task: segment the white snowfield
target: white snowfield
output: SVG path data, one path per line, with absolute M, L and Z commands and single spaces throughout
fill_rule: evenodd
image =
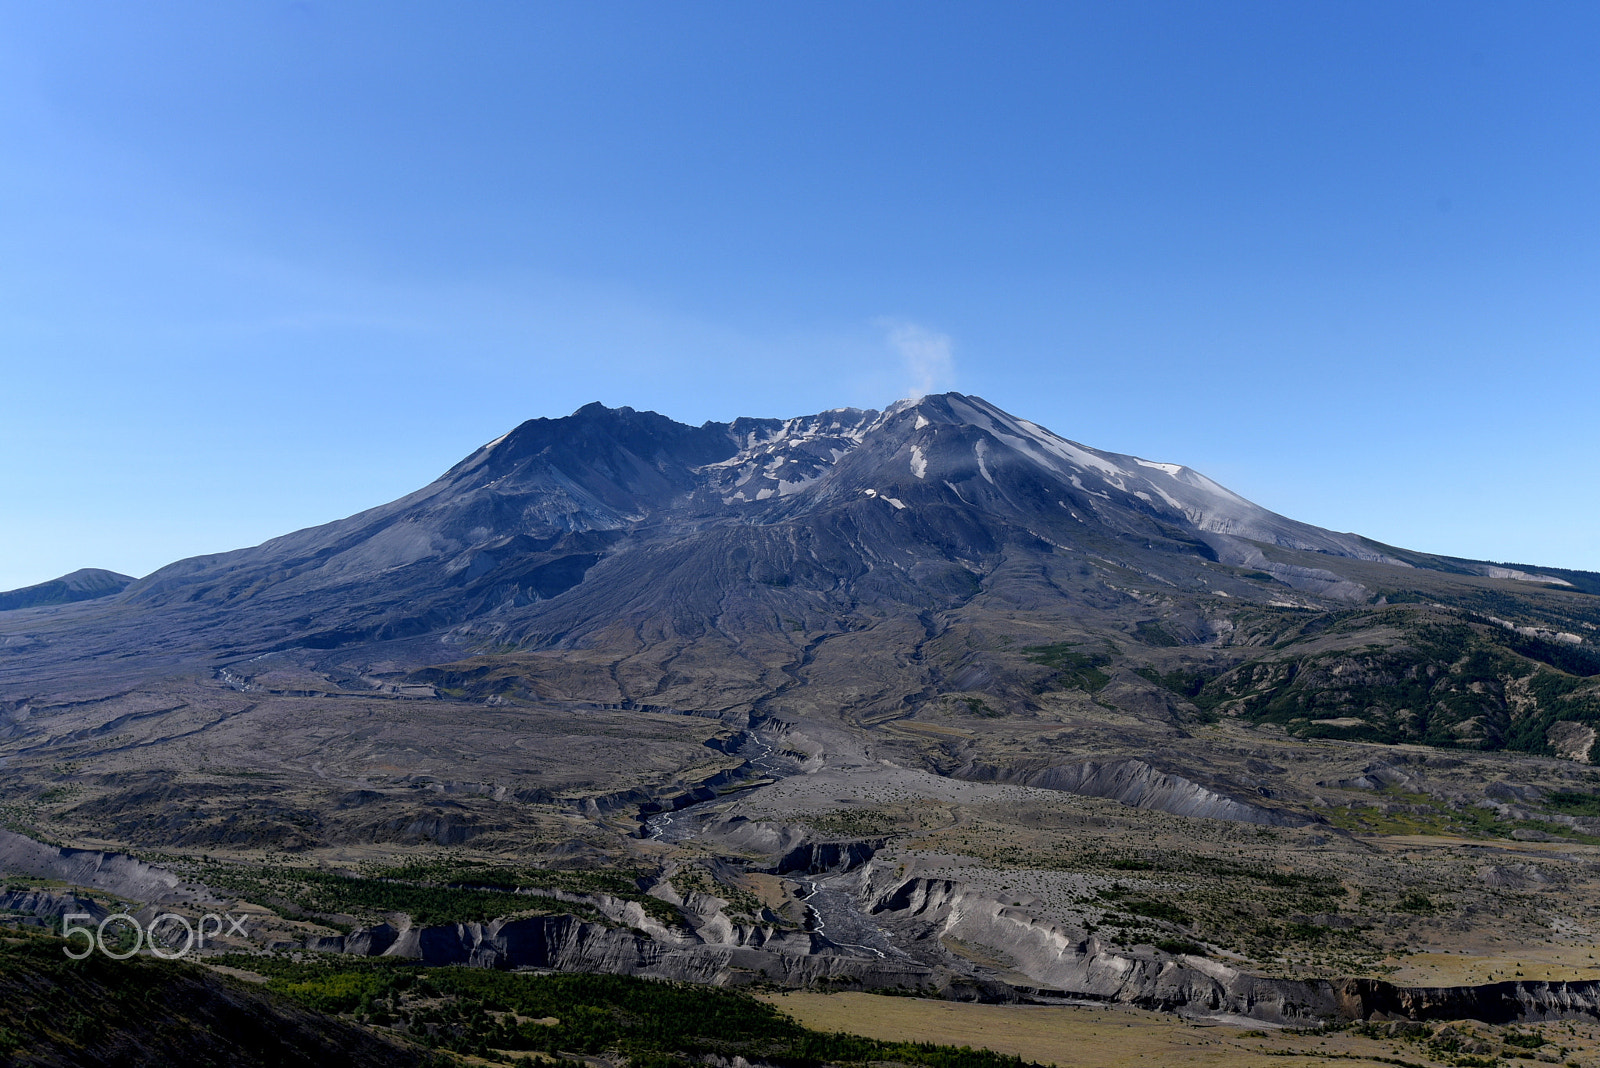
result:
M 928 481 L 940 429 L 954 425 L 980 431 L 969 453 L 980 477 L 996 487 L 995 465 L 1001 455 L 1026 460 L 1085 495 L 1114 504 L 1132 498 L 1148 510 L 1225 539 L 1236 539 L 1402 564 L 1361 539 L 1296 522 L 1250 502 L 1187 466 L 1103 451 L 1066 439 L 1035 423 L 1011 415 L 979 398 L 951 393 L 898 402 L 881 412 L 844 409 L 787 420 L 769 434 L 747 433 L 736 456 L 701 469 L 723 488 L 722 503 L 752 502 L 804 492 L 826 479 L 846 456 L 888 438 L 902 450 L 913 478 Z M 1224 542 L 1217 546 L 1224 558 L 1261 567 L 1255 555 Z M 896 508 L 911 507 L 903 498 L 895 497 Z
M 843 409 L 787 420 L 770 433 L 747 432 L 737 455 L 703 469 L 725 487 L 720 499 L 727 505 L 795 495 L 822 485 L 845 457 L 883 441 L 901 450 L 913 478 L 928 482 L 930 469 L 941 466 L 933 449 L 941 428 L 953 425 L 980 431 L 968 454 L 980 477 L 998 488 L 994 470 L 1001 457 L 1026 460 L 1083 494 L 1113 506 L 1141 502 L 1146 510 L 1186 524 L 1206 536 L 1223 561 L 1277 572 L 1285 568 L 1265 559 L 1253 542 L 1406 566 L 1413 566 L 1363 538 L 1294 521 L 1251 502 L 1188 466 L 1104 451 L 1065 438 L 1033 422 L 1012 415 L 977 397 L 948 393 L 897 402 L 881 412 Z M 1564 585 L 1565 579 L 1486 564 L 1478 572 L 1488 577 Z M 1337 582 L 1332 573 L 1297 567 L 1301 580 Z M 864 491 L 903 509 L 916 506 L 900 497 L 891 497 L 880 488 Z M 930 477 L 966 500 L 945 470 Z

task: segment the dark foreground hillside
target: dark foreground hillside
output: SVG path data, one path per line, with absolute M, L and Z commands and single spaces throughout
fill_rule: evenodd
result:
M 266 984 L 246 983 L 206 968 L 140 956 L 118 961 L 95 954 L 79 962 L 65 957 L 60 939 L 13 928 L 0 938 L 0 1065 L 9 1066 L 446 1066 L 465 1062 L 532 1064 L 537 1057 L 550 1068 L 582 1068 L 600 1063 L 640 1068 L 676 1068 L 747 1061 L 805 1068 L 833 1065 L 901 1065 L 925 1068 L 1034 1068 L 1016 1056 L 919 1042 L 894 1042 L 808 1029 L 762 1001 L 738 991 L 612 975 L 530 975 L 464 967 L 418 968 L 413 962 L 361 961 L 315 956 L 303 961 L 245 954 L 221 960 L 267 978 Z
M 223 1068 L 311 1065 L 396 1068 L 434 1063 L 430 1054 L 402 1046 L 361 1027 L 311 1011 L 256 986 L 235 981 L 198 966 L 137 957 L 119 962 L 96 954 L 77 962 L 65 957 L 61 940 L 34 934 L 8 932 L 0 941 L 0 1064 L 8 1066 L 217 1066 Z

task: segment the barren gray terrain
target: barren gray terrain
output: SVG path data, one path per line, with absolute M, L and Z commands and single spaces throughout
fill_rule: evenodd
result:
M 599 408 L 524 424 L 401 501 L 245 550 L 179 562 L 104 597 L 0 611 L 0 808 L 9 831 L 45 845 L 4 851 L 14 904 L 79 888 L 146 902 L 176 886 L 250 910 L 257 947 L 832 988 L 920 990 L 957 998 L 1112 1001 L 1197 1015 L 1279 1023 L 1341 1017 L 1531 1019 L 1600 1014 L 1600 772 L 1590 763 L 1600 717 L 1600 575 L 1430 556 L 1294 522 L 1253 505 L 1187 468 L 1088 449 L 973 398 L 948 393 L 890 409 L 686 427 L 652 413 Z M 74 849 L 138 859 L 144 882 L 94 883 Z

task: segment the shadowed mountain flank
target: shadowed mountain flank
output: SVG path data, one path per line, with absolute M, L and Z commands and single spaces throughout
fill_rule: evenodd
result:
M 247 1068 L 288 1065 L 334 1064 L 375 1068 L 415 1068 L 436 1063 L 426 1052 L 323 1013 L 311 1011 L 259 988 L 187 963 L 147 959 L 113 960 L 93 955 L 81 961 L 66 959 L 60 940 L 38 936 L 6 939 L 0 947 L 0 1000 L 6 1007 L 5 1029 L 0 1034 L 0 1055 L 6 1064 L 36 1068 L 93 1068 L 133 1065 L 229 1065 Z

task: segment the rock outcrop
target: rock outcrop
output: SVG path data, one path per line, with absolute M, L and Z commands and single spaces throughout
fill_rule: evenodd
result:
M 1142 760 L 1130 758 L 1121 760 L 1087 761 L 1073 765 L 1000 767 L 974 765 L 963 770 L 962 777 L 983 781 L 1015 782 L 1023 785 L 1115 800 L 1127 805 L 1183 816 L 1218 819 L 1272 826 L 1302 826 L 1315 821 L 1303 815 L 1269 808 L 1235 799 L 1177 774 L 1163 772 Z
M 794 987 L 842 980 L 864 989 L 938 989 L 946 977 L 909 962 L 861 958 L 827 952 L 826 941 L 809 934 L 756 929 L 742 943 L 670 945 L 639 930 L 611 927 L 570 916 L 543 916 L 518 919 L 400 929 L 388 925 L 358 930 L 346 937 L 316 939 L 308 949 L 419 960 L 430 965 L 458 964 L 498 968 L 531 967 L 630 975 L 737 986 L 760 980 Z
M 62 881 L 73 885 L 92 888 L 149 903 L 170 903 L 213 900 L 204 888 L 187 883 L 177 874 L 126 854 L 51 846 L 13 832 L 0 830 L 0 871 Z
M 1111 948 L 1092 936 L 1049 923 L 951 880 L 916 878 L 891 883 L 877 892 L 870 905 L 871 913 L 931 924 L 939 936 L 998 949 L 1012 961 L 1015 969 L 1038 981 L 1037 988 L 1018 988 L 1023 995 L 1103 1001 L 1190 1015 L 1243 1017 L 1277 1023 L 1303 1023 L 1325 1019 L 1481 1020 L 1492 1023 L 1547 1020 L 1581 1015 L 1600 1018 L 1600 982 L 1510 982 L 1474 986 L 1406 987 L 1375 979 L 1277 979 L 1257 976 L 1204 956 Z
M 92 900 L 70 892 L 57 893 L 38 890 L 22 890 L 0 893 L 0 910 L 25 913 L 43 918 L 58 919 L 69 914 L 87 914 L 97 923 L 111 913 L 106 907 Z
M 884 845 L 884 839 L 808 843 L 794 847 L 784 854 L 770 870 L 774 874 L 819 874 L 825 872 L 844 872 L 853 870 L 870 861 Z

